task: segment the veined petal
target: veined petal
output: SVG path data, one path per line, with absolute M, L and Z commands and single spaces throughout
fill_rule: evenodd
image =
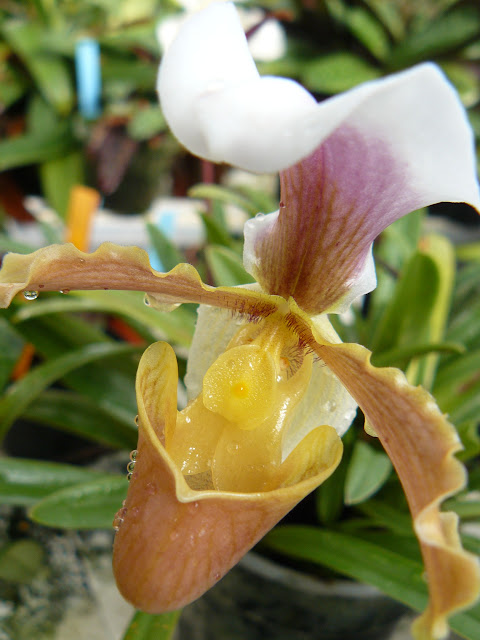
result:
M 465 487 L 466 474 L 463 466 L 453 455 L 462 448 L 455 430 L 441 413 L 430 395 L 423 388 L 409 385 L 403 373 L 395 369 L 378 369 L 369 364 L 370 352 L 360 345 L 346 344 L 335 345 L 319 344 L 317 352 L 345 385 L 360 406 L 377 434 L 395 467 L 403 486 L 413 518 L 415 531 L 419 540 L 426 569 L 430 596 L 429 607 L 413 626 L 417 640 L 435 640 L 446 637 L 448 633 L 447 619 L 453 613 L 472 604 L 478 598 L 480 591 L 480 573 L 477 557 L 463 550 L 458 533 L 458 519 L 455 513 L 440 513 L 440 502 Z
M 255 316 L 265 317 L 277 310 L 277 304 L 272 297 L 248 289 L 225 287 L 216 288 L 203 284 L 195 268 L 188 264 L 180 264 L 168 273 L 159 273 L 152 269 L 146 252 L 136 247 L 124 247 L 105 242 L 95 252 L 88 254 L 78 250 L 71 244 L 49 246 L 26 255 L 8 254 L 4 259 L 0 274 L 0 307 L 7 307 L 15 295 L 23 290 L 48 291 L 117 289 L 147 291 L 157 304 L 170 305 L 186 302 L 199 302 L 222 307 Z
M 311 313 L 343 310 L 352 297 L 370 291 L 375 285 L 370 255 L 372 242 L 393 221 L 418 208 L 441 201 L 466 202 L 480 210 L 480 202 L 475 167 L 473 139 L 464 111 L 454 90 L 435 66 L 426 64 L 383 80 L 376 81 L 335 99 L 339 105 L 343 99 L 349 100 L 349 113 L 310 156 L 281 173 L 281 205 L 278 213 L 249 221 L 246 226 L 245 265 L 266 292 L 294 298 L 301 308 Z M 328 101 L 319 106 L 314 127 L 318 127 L 318 140 L 322 139 L 321 112 L 329 109 Z M 352 97 L 356 97 L 356 104 L 352 107 Z
M 139 416 L 139 444 L 134 470 L 125 504 L 115 520 L 119 528 L 115 539 L 113 565 L 118 586 L 125 598 L 142 610 L 154 613 L 176 609 L 194 600 L 215 583 L 282 517 L 302 498 L 330 475 L 340 460 L 342 448 L 341 442 L 334 430 L 327 426 L 314 433 L 307 444 L 321 445 L 321 452 L 312 461 L 308 450 L 294 451 L 277 488 L 267 492 L 244 493 L 192 490 L 163 447 L 164 430 L 171 428 L 176 413 L 174 389 L 177 381 L 175 355 L 166 343 L 156 343 L 145 352 L 140 363 L 137 378 L 137 392 Z

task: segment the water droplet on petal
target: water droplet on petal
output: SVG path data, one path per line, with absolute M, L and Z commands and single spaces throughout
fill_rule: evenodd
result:
M 232 453 L 236 452 L 239 448 L 239 447 L 238 443 L 234 442 L 230 442 L 227 446 L 227 451 L 228 453 Z
M 132 450 L 130 453 L 130 460 L 133 462 L 135 462 L 137 458 L 138 452 L 137 450 Z
M 336 410 L 337 406 L 336 402 L 332 400 L 328 400 L 330 401 L 327 401 L 325 406 L 326 410 L 332 412 Z
M 145 487 L 145 491 L 147 495 L 154 495 L 156 492 L 155 486 L 152 482 L 148 482 Z
M 150 306 L 150 302 L 148 297 L 146 294 L 144 297 L 144 303 L 146 306 Z
M 136 415 L 134 421 L 136 426 L 138 427 L 139 425 L 139 417 L 140 416 Z
M 62 289 L 64 290 L 60 290 L 60 293 L 65 295 L 69 293 L 71 291 L 68 289 Z
M 260 212 L 259 214 L 258 212 L 255 216 L 256 219 L 261 219 L 265 217 L 265 214 Z
M 127 470 L 130 476 L 133 472 L 135 467 L 135 463 L 134 461 L 130 461 L 127 466 Z
M 31 301 L 37 299 L 38 295 L 38 291 L 30 290 L 26 290 L 22 292 L 25 299 Z

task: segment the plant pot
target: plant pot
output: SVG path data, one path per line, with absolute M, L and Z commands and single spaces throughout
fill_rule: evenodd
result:
M 213 588 L 197 601 L 185 608 L 178 625 L 175 640 L 306 640 L 310 639 L 331 640 L 387 640 L 393 632 L 399 619 L 409 611 L 405 606 L 382 594 L 374 588 L 345 580 L 325 581 L 279 565 L 254 553 L 250 553 Z

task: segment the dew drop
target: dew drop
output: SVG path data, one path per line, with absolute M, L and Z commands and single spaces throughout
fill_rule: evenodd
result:
M 130 453 L 130 460 L 133 462 L 135 462 L 137 458 L 138 452 L 137 450 L 132 450 Z
M 132 471 L 131 473 L 130 471 L 127 475 L 127 481 L 130 482 L 133 475 Z
M 136 426 L 138 427 L 139 425 L 139 417 L 140 416 L 136 415 L 134 421 Z
M 146 306 L 150 306 L 150 302 L 148 297 L 146 294 L 144 297 L 144 303 Z
M 120 527 L 123 522 L 123 518 L 122 518 L 117 514 L 114 519 L 112 525 L 114 530 L 117 532 L 119 531 Z
M 127 470 L 130 476 L 133 472 L 135 467 L 135 461 L 130 461 L 127 466 Z
M 258 212 L 255 216 L 256 219 L 261 219 L 265 217 L 265 214 L 260 212 L 259 214 Z
M 230 442 L 227 446 L 227 452 L 230 453 L 235 453 L 239 448 L 239 447 L 238 443 L 234 442 Z
M 37 299 L 38 295 L 38 291 L 30 290 L 26 290 L 22 292 L 25 299 L 31 301 Z
M 328 400 L 330 401 L 327 401 L 325 406 L 326 410 L 332 412 L 336 410 L 337 406 L 336 402 L 332 400 Z
M 64 290 L 60 290 L 60 293 L 65 295 L 69 293 L 71 291 L 68 289 L 62 289 Z
M 148 482 L 145 487 L 145 491 L 147 495 L 154 495 L 156 492 L 155 486 L 152 482 Z
M 117 533 L 121 525 L 124 521 L 124 517 L 126 513 L 127 510 L 125 506 L 125 501 L 123 501 L 122 506 L 122 508 L 117 512 L 115 516 L 112 524 L 113 528 Z

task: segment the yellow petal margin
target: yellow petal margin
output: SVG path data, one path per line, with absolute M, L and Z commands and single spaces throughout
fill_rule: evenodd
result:
M 411 386 L 401 371 L 391 368 L 377 369 L 370 364 L 370 352 L 362 346 L 354 344 L 317 344 L 315 351 L 338 377 L 363 410 L 368 421 L 373 427 L 395 467 L 405 492 L 413 518 L 415 531 L 419 540 L 426 570 L 430 597 L 428 608 L 414 624 L 413 630 L 416 640 L 435 640 L 446 637 L 448 633 L 447 618 L 453 613 L 474 603 L 480 593 L 480 576 L 477 558 L 462 548 L 458 532 L 458 519 L 455 513 L 440 513 L 440 502 L 465 487 L 466 475 L 464 467 L 454 456 L 462 447 L 455 429 L 441 413 L 430 394 L 420 387 Z
M 139 417 L 139 438 L 138 451 L 126 501 L 116 519 L 118 530 L 115 538 L 113 564 L 118 586 L 123 596 L 138 608 L 151 613 L 158 613 L 179 608 L 199 597 L 222 577 L 239 559 L 301 499 L 330 475 L 341 459 L 342 443 L 332 428 L 323 458 L 308 468 L 303 478 L 292 486 L 265 492 L 240 494 L 227 492 L 195 491 L 189 487 L 163 447 L 164 432 L 169 429 L 176 418 L 176 387 L 177 381 L 176 360 L 172 349 L 166 343 L 157 343 L 148 348 L 141 360 L 137 376 L 137 394 Z
M 266 317 L 277 309 L 277 305 L 271 296 L 240 288 L 221 287 L 216 288 L 203 284 L 195 268 L 188 264 L 180 264 L 166 274 L 151 269 L 147 252 L 136 247 L 123 247 L 108 242 L 101 245 L 95 252 L 88 254 L 76 249 L 72 244 L 52 245 L 26 255 L 10 253 L 5 256 L 0 273 L 0 307 L 7 308 L 15 295 L 23 290 L 44 291 L 89 290 L 111 289 L 144 291 L 152 294 L 156 302 L 168 305 L 185 302 L 197 302 L 229 309 L 255 317 L 259 316 Z

